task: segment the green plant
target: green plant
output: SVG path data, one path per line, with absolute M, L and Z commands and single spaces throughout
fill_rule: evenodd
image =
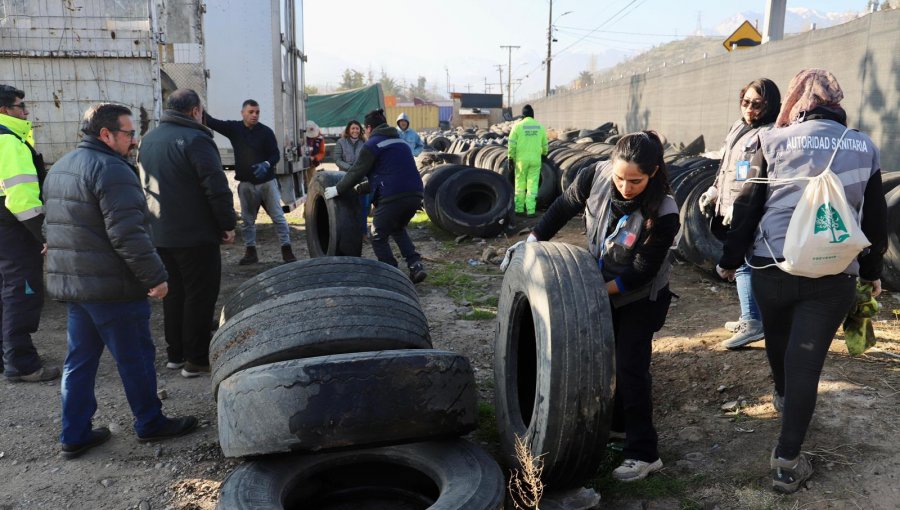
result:
M 478 406 L 478 427 L 474 433 L 476 438 L 481 442 L 493 444 L 498 444 L 500 439 L 495 410 L 493 406 L 484 402 L 480 402 Z
M 491 272 L 477 266 L 471 267 L 462 262 L 450 262 L 446 263 L 437 263 L 429 272 L 430 281 L 432 285 L 445 287 L 450 297 L 459 305 L 471 306 L 472 310 L 460 317 L 465 320 L 489 320 L 496 317 L 498 299 L 496 295 L 480 294 L 476 291 L 482 287 L 478 283 L 479 279 L 493 276 Z

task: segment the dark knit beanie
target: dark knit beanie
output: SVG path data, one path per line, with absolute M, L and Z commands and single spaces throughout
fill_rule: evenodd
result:
M 364 125 L 367 126 L 376 127 L 387 122 L 385 115 L 384 109 L 377 109 L 371 111 L 365 116 L 364 121 Z
M 534 112 L 532 106 L 528 104 L 526 104 L 522 109 L 522 116 L 527 117 L 534 117 Z

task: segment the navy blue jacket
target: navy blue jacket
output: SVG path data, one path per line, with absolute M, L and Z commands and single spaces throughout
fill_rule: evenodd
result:
M 365 177 L 369 177 L 370 189 L 374 192 L 373 203 L 383 203 L 409 196 L 423 196 L 424 187 L 409 145 L 399 137 L 396 129 L 383 123 L 373 130 L 372 134 L 363 147 L 356 162 L 336 186 L 340 195 L 350 193 L 353 187 Z

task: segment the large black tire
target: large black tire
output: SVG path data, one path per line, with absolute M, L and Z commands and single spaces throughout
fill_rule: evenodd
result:
M 449 139 L 443 136 L 438 136 L 429 142 L 429 145 L 433 148 L 438 151 L 445 152 L 450 148 L 451 142 Z
M 511 213 L 514 209 L 513 189 L 503 176 L 488 170 L 472 168 L 455 173 L 438 189 L 435 205 L 443 228 L 457 235 L 466 234 L 474 237 L 489 238 L 496 236 L 505 229 Z
M 704 216 L 699 205 L 699 197 L 713 184 L 715 177 L 715 172 L 708 172 L 696 181 L 680 208 L 680 219 L 682 227 L 682 235 L 678 247 L 678 254 L 685 260 L 706 271 L 713 272 L 722 254 L 723 244 L 713 233 L 710 228 L 710 219 Z
M 887 251 L 884 256 L 881 279 L 885 288 L 894 291 L 900 291 L 900 187 L 894 189 L 886 196 L 887 206 L 887 224 L 888 242 Z
M 397 268 L 376 260 L 353 257 L 320 257 L 277 266 L 247 280 L 238 287 L 224 303 L 221 314 L 220 325 L 224 324 L 231 317 L 249 307 L 270 299 L 296 292 L 314 289 L 336 287 L 372 287 L 396 292 L 418 302 L 418 295 L 409 277 Z
M 435 204 L 435 198 L 438 191 L 445 181 L 458 172 L 472 167 L 460 165 L 451 165 L 441 165 L 435 168 L 424 187 L 423 200 L 424 208 L 431 222 L 442 228 Z
M 221 487 L 218 505 L 218 510 L 280 510 L 294 508 L 314 508 L 318 510 L 402 510 L 427 508 L 431 510 L 495 510 L 503 507 L 506 487 L 503 474 L 495 461 L 479 447 L 462 439 L 432 441 L 377 448 L 361 449 L 305 455 L 286 455 L 242 464 L 226 478 Z
M 220 385 L 218 399 L 218 421 L 219 443 L 226 458 L 298 451 L 315 451 L 345 447 L 396 443 L 462 435 L 476 429 L 478 417 L 476 387 L 473 370 L 465 356 L 444 351 L 430 350 L 387 350 L 375 352 L 352 353 L 284 361 L 255 367 L 233 374 Z
M 886 197 L 900 184 L 900 171 L 892 171 L 890 172 L 882 171 L 882 185 L 883 191 Z
M 505 459 L 514 459 L 515 436 L 523 437 L 534 455 L 543 455 L 544 467 L 542 478 L 547 485 L 555 490 L 579 486 L 594 476 L 605 457 L 605 446 L 612 417 L 612 405 L 615 386 L 614 336 L 610 306 L 603 279 L 595 260 L 586 250 L 561 243 L 526 243 L 515 254 L 504 275 L 498 307 L 499 325 L 495 342 L 494 368 L 495 402 L 500 440 Z
M 346 173 L 342 171 L 322 171 L 315 174 L 315 178 L 311 181 L 304 212 L 309 257 L 334 256 L 360 256 L 362 252 L 361 217 L 359 196 L 353 193 L 344 194 L 329 200 L 324 198 L 323 194 L 326 187 L 334 186 Z
M 214 396 L 220 383 L 234 373 L 251 367 L 283 360 L 343 353 L 396 349 L 431 349 L 428 324 L 418 301 L 395 292 L 368 287 L 334 287 L 302 291 L 275 298 L 247 308 L 232 317 L 216 331 L 210 346 L 211 380 Z
M 540 172 L 539 187 L 536 202 L 538 209 L 547 209 L 560 193 L 559 186 L 559 178 L 557 170 L 555 166 L 547 161 L 543 161 Z

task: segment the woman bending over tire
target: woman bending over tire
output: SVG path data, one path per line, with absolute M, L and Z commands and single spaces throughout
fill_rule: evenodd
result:
M 615 479 L 625 482 L 639 480 L 663 467 L 657 448 L 657 434 L 653 425 L 650 364 L 652 336 L 664 324 L 672 294 L 669 290 L 668 279 L 671 266 L 670 250 L 675 244 L 680 225 L 678 207 L 671 193 L 660 139 L 654 131 L 643 131 L 624 136 L 616 143 L 611 159 L 583 170 L 565 192 L 554 201 L 530 236 L 529 241 L 550 239 L 571 219 L 582 211 L 586 211 L 588 249 L 598 260 L 610 299 L 616 343 L 616 387 L 612 431 L 625 432 L 624 461 L 612 474 Z

